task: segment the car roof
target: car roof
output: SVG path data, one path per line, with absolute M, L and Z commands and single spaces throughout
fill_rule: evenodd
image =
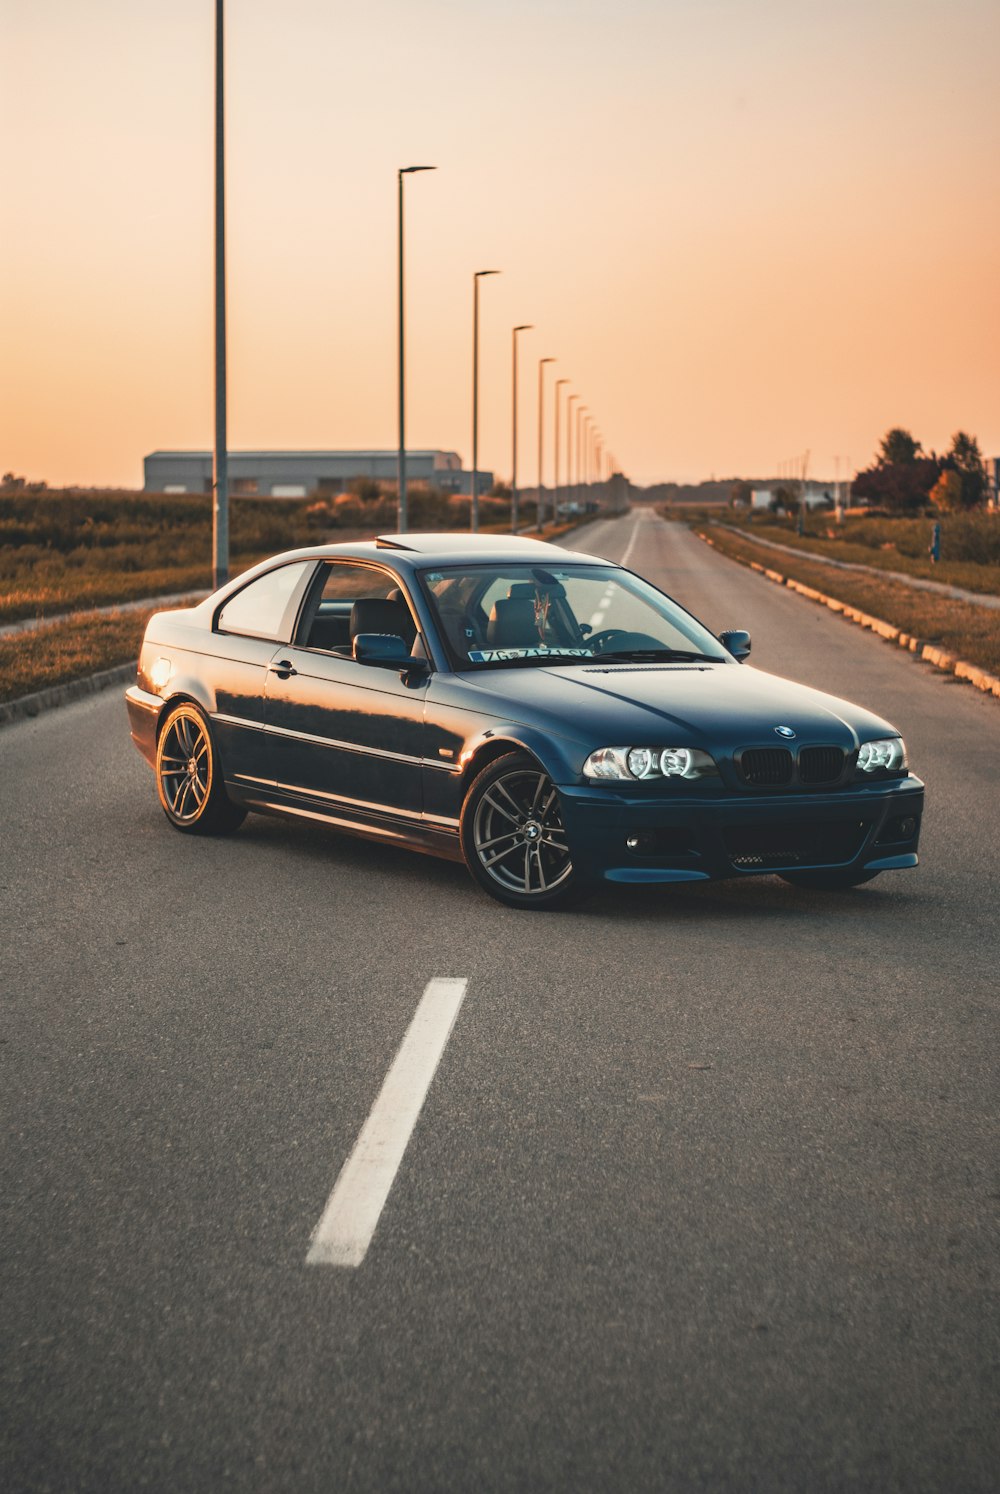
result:
M 525 563 L 533 560 L 552 564 L 572 562 L 607 566 L 615 563 L 533 538 L 504 534 L 438 533 L 413 533 L 381 535 L 372 541 L 348 542 L 318 546 L 287 553 L 282 559 L 308 555 L 317 558 L 348 558 L 389 560 L 410 570 L 422 569 L 441 564 L 459 565 L 480 562 Z

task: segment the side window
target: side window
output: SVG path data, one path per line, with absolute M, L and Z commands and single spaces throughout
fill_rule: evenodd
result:
M 326 602 L 351 601 L 362 599 L 385 599 L 393 592 L 399 592 L 399 585 L 395 578 L 382 571 L 367 566 L 343 562 L 334 562 L 329 565 L 320 598 L 320 605 Z
M 360 631 L 396 632 L 411 645 L 416 635 L 416 628 L 397 578 L 379 568 L 348 561 L 335 561 L 328 564 L 317 578 L 308 603 L 303 612 L 298 635 L 299 646 L 350 654 L 352 647 L 352 620 L 362 617 L 361 609 L 355 610 L 355 603 L 370 602 L 376 605 L 365 610 L 371 615 L 360 626 Z
M 288 642 L 304 580 L 315 562 L 306 561 L 281 566 L 252 581 L 225 604 L 218 616 L 217 627 L 219 631 L 284 642 Z

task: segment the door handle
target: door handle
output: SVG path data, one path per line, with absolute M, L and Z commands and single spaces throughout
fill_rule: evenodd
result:
M 297 674 L 297 670 L 289 659 L 268 662 L 268 671 L 274 672 L 282 677 L 288 677 Z

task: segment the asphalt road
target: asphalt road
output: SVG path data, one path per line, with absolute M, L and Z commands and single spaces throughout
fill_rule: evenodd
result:
M 711 552 L 683 530 L 642 514 L 599 524 L 576 544 L 630 562 L 718 628 L 748 626 L 757 664 L 869 704 L 901 727 L 929 794 L 920 866 L 839 895 L 798 892 L 772 877 L 667 890 L 610 889 L 580 912 L 527 916 L 487 901 L 460 867 L 254 815 L 230 841 L 201 841 L 171 832 L 156 802 L 152 774 L 130 744 L 121 698 L 96 697 L 0 732 L 4 1021 L 0 1097 L 4 1119 L 0 1444 L 5 1490 L 349 1490 L 988 1491 L 997 1485 L 996 1021 L 1000 707 L 994 702 Z M 466 977 L 467 993 L 363 1266 L 305 1266 L 310 1237 L 429 980 Z

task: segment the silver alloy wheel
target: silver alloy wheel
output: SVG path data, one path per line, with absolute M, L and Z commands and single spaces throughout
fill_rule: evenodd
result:
M 212 766 L 210 746 L 206 732 L 193 711 L 174 716 L 165 729 L 158 754 L 157 766 L 163 800 L 172 817 L 180 824 L 191 823 L 198 819 L 211 791 L 212 781 Z
M 515 769 L 495 780 L 485 791 L 476 807 L 473 825 L 474 848 L 481 867 L 505 892 L 528 896 L 550 893 L 572 874 L 572 864 L 566 842 L 556 789 L 546 774 L 535 769 Z

